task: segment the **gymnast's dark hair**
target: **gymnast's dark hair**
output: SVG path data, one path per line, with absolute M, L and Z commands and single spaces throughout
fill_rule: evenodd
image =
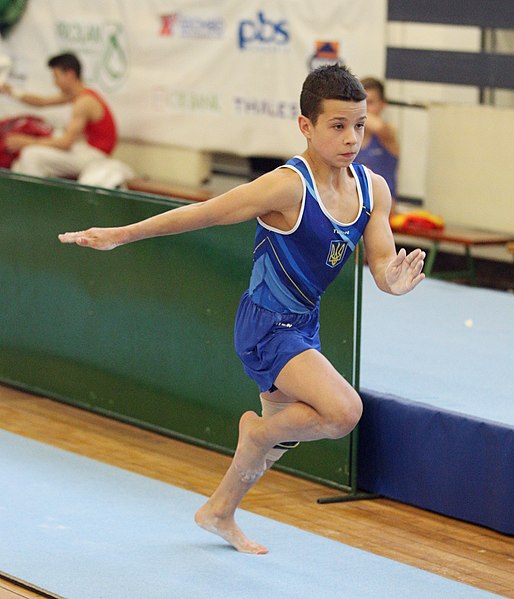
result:
M 315 124 L 322 111 L 322 102 L 326 99 L 332 99 L 357 102 L 364 100 L 367 96 L 366 92 L 358 78 L 352 74 L 350 70 L 345 66 L 340 64 L 333 64 L 326 66 L 322 66 L 312 71 L 305 80 L 302 89 L 300 97 L 300 106 L 301 114 L 310 119 Z
M 71 53 L 63 53 L 50 58 L 47 63 L 49 68 L 59 68 L 63 70 L 70 70 L 74 71 L 78 79 L 82 78 L 81 77 L 81 63 L 75 55 Z

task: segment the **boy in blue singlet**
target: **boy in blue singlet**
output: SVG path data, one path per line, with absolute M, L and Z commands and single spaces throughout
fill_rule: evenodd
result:
M 307 142 L 307 149 L 280 168 L 205 202 L 181 207 L 127 226 L 112 228 L 97 228 L 59 235 L 60 241 L 103 250 L 150 237 L 176 234 L 217 225 L 230 224 L 257 218 L 254 264 L 248 290 L 243 294 L 236 318 L 235 331 L 236 350 L 248 375 L 256 381 L 261 391 L 262 417 L 249 410 L 240 419 L 238 445 L 230 467 L 216 490 L 195 515 L 197 525 L 222 537 L 239 551 L 257 554 L 267 553 L 266 547 L 248 539 L 234 521 L 235 511 L 245 495 L 266 470 L 296 442 L 345 437 L 357 425 L 362 412 L 362 403 L 357 393 L 320 352 L 318 314 L 320 297 L 363 236 L 370 270 L 378 287 L 385 292 L 398 295 L 411 291 L 424 277 L 422 270 L 425 254 L 419 248 L 408 254 L 402 248 L 397 255 L 388 219 L 392 199 L 384 179 L 358 164 L 352 164 L 361 146 L 366 119 L 366 94 L 360 82 L 344 66 L 332 65 L 318 68 L 307 76 L 301 93 L 299 127 Z
M 360 80 L 367 94 L 367 121 L 362 145 L 356 160 L 383 177 L 388 185 L 393 201 L 396 199 L 396 183 L 399 153 L 400 149 L 395 128 L 384 120 L 383 113 L 387 105 L 383 83 L 375 78 L 369 77 Z

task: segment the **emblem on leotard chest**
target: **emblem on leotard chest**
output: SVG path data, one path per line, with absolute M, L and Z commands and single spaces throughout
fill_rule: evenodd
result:
M 330 246 L 328 254 L 326 261 L 327 266 L 333 268 L 342 262 L 344 258 L 346 253 L 347 243 L 341 240 L 334 240 L 330 242 Z

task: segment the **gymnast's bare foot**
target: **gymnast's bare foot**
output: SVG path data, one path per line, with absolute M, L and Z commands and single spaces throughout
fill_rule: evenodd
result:
M 256 554 L 264 554 L 268 552 L 267 548 L 248 539 L 236 524 L 234 518 L 234 514 L 245 494 L 262 475 L 266 469 L 265 458 L 265 449 L 255 442 L 255 428 L 259 425 L 260 417 L 252 411 L 244 413 L 240 420 L 238 444 L 234 458 L 221 483 L 206 504 L 199 509 L 195 515 L 195 520 L 198 525 L 206 530 L 222 537 L 236 549 L 241 552 Z
M 217 517 L 214 513 L 209 501 L 197 511 L 195 515 L 195 521 L 197 525 L 208 531 L 218 535 L 228 542 L 238 551 L 253 554 L 264 554 L 268 553 L 268 548 L 248 539 L 237 525 L 232 516 L 225 518 Z

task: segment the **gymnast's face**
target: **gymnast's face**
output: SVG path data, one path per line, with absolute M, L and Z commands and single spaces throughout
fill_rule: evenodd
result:
M 372 88 L 366 89 L 367 95 L 367 110 L 370 115 L 380 116 L 386 106 L 386 103 L 382 97 L 377 89 Z
M 66 70 L 59 67 L 54 67 L 52 70 L 53 73 L 54 83 L 63 93 L 68 93 L 73 82 L 76 77 L 72 70 Z
M 300 116 L 299 123 L 300 129 L 308 141 L 309 151 L 315 151 L 322 160 L 331 167 L 342 168 L 349 166 L 356 156 L 361 146 L 364 133 L 364 128 L 366 117 L 366 99 L 359 102 L 335 100 L 323 100 L 323 109 L 315 124 L 305 116 Z

